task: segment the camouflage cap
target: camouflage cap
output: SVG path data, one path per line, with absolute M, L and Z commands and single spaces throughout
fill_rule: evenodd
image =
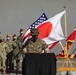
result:
M 16 37 L 16 34 L 14 34 L 13 37 Z
M 8 34 L 7 33 L 6 37 L 10 37 L 12 35 Z
M 24 30 L 21 28 L 20 31 L 21 32 Z
M 32 29 L 31 30 L 31 35 L 38 35 L 39 33 L 38 29 L 36 28 Z

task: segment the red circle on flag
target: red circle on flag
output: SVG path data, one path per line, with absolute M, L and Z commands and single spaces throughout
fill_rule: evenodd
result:
M 46 22 L 38 26 L 39 34 L 39 36 L 37 36 L 41 39 L 48 37 L 52 30 L 52 26 L 51 22 Z

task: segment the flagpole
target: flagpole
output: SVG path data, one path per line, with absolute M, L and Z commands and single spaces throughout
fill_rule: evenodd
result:
M 64 13 L 65 11 L 64 16 L 64 26 L 65 32 L 65 36 L 67 39 L 67 29 L 66 18 L 66 6 L 64 4 L 63 9 L 64 7 Z M 68 56 L 67 48 L 64 48 L 65 57 L 67 54 Z M 68 68 L 68 61 L 66 61 L 67 65 Z M 67 42 L 66 45 L 67 47 Z
M 65 37 L 67 37 L 67 29 L 66 18 L 66 6 L 64 4 L 63 9 L 64 7 L 64 13 L 65 11 L 64 16 L 64 25 L 65 33 Z
M 66 58 L 66 59 L 63 64 L 63 66 L 65 62 L 68 69 L 69 62 L 72 68 L 73 67 L 71 62 L 68 56 L 69 54 L 69 49 L 67 52 L 67 48 L 66 46 L 64 49 L 65 54 Z M 67 37 L 67 30 L 66 17 L 66 6 L 64 4 L 63 8 L 64 6 L 64 13 L 65 11 L 64 16 L 64 21 L 65 33 L 65 37 Z M 67 42 L 66 41 L 66 45 L 67 47 Z
M 64 51 L 64 48 L 60 40 L 59 43 L 61 46 Z
M 64 16 L 64 24 L 65 36 L 67 39 L 67 30 L 66 17 L 66 6 L 64 4 L 63 9 L 64 7 L 64 13 L 65 11 Z M 64 51 L 65 56 L 67 56 L 66 60 L 63 64 L 66 62 L 66 66 L 68 67 L 68 52 L 66 47 L 65 46 Z M 67 47 L 67 42 L 66 45 Z

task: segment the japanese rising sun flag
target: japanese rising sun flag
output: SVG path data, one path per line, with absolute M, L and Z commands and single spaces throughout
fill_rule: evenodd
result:
M 43 40 L 49 45 L 50 45 L 58 41 L 65 39 L 64 36 L 61 25 L 61 17 L 63 16 L 64 12 L 62 12 L 49 19 L 44 21 L 43 20 L 41 24 L 36 23 L 39 25 L 31 25 L 27 32 L 26 33 L 23 40 L 24 42 L 26 39 L 26 37 L 30 35 L 30 29 L 33 28 L 38 28 L 39 32 L 39 36 L 38 37 Z

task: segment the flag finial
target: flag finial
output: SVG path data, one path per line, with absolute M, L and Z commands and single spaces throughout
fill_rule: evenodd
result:
M 41 9 L 42 12 L 44 12 L 44 9 Z

